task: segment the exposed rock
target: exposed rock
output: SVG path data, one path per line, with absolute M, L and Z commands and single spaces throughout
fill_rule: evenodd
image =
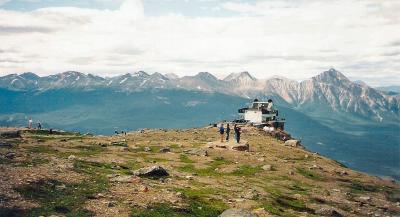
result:
M 0 141 L 0 148 L 5 147 L 11 148 L 13 145 L 12 144 Z
M 317 210 L 316 209 L 315 214 L 316 214 L 320 216 L 326 216 L 336 217 L 340 217 L 344 216 L 335 210 L 336 209 L 330 208 L 321 208 Z
M 6 154 L 5 157 L 9 159 L 14 159 L 16 155 L 15 152 L 10 152 Z
M 232 208 L 224 211 L 219 217 L 258 217 L 258 215 L 249 211 L 241 209 Z
M 160 166 L 151 166 L 153 167 L 149 167 L 143 168 L 133 171 L 133 173 L 135 176 L 150 177 L 158 178 L 159 177 L 167 176 L 169 175 L 167 171 L 163 168 Z
M 215 146 L 216 148 L 220 148 L 227 149 L 227 145 L 220 143 L 222 144 L 216 144 Z
M 371 201 L 371 197 L 369 196 L 363 196 L 359 197 L 359 200 L 363 202 L 367 202 Z
M 294 172 L 290 170 L 288 173 L 290 175 L 294 175 Z
M 249 151 L 249 144 L 247 143 L 245 144 L 237 144 L 233 146 L 232 147 L 233 150 L 242 151 Z
M 76 159 L 76 156 L 75 155 L 71 155 L 68 157 L 69 158 L 67 159 L 71 161 Z
M 285 146 L 297 147 L 301 146 L 300 141 L 298 140 L 288 140 L 284 142 Z
M 171 152 L 171 151 L 170 147 L 164 147 L 159 150 L 160 153 L 164 153 Z
M 152 149 L 151 148 L 146 146 L 145 148 L 144 146 L 144 151 L 147 152 L 151 152 Z
M 191 148 L 193 149 L 184 150 L 183 152 L 187 154 L 201 156 L 208 156 L 208 151 L 203 149 L 197 148 Z
M 192 176 L 185 176 L 185 178 L 189 180 L 193 180 L 195 178 Z
M 271 171 L 272 169 L 272 165 L 265 165 L 261 168 L 266 171 Z

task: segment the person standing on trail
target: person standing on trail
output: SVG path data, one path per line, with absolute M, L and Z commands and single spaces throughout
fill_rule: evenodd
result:
M 37 123 L 37 127 L 40 131 L 42 128 L 42 126 L 40 122 Z
M 234 131 L 235 129 L 235 134 L 237 143 L 240 143 L 241 129 L 240 127 L 235 126 Z
M 28 124 L 28 128 L 31 129 L 32 129 L 32 126 L 33 122 L 32 118 L 29 118 Z
M 222 123 L 219 129 L 220 136 L 221 140 L 221 143 L 224 142 L 224 133 L 225 129 L 224 131 L 224 126 Z
M 272 99 L 270 99 L 268 100 L 267 111 L 271 113 L 274 111 L 274 107 Z
M 230 136 L 230 129 L 231 131 L 229 124 L 227 124 L 226 131 L 226 140 L 228 143 Z
M 234 129 L 233 127 L 235 140 L 237 140 L 237 133 L 236 135 L 237 129 L 237 124 L 234 124 Z

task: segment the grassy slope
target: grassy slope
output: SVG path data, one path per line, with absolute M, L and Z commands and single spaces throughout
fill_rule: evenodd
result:
M 158 130 L 129 134 L 124 138 L 120 136 L 106 137 L 94 137 L 71 134 L 51 135 L 41 132 L 25 132 L 22 139 L 12 139 L 7 141 L 16 145 L 10 149 L 0 148 L 2 155 L 14 150 L 17 155 L 15 159 L 0 158 L 0 168 L 4 175 L 0 177 L 0 199 L 5 202 L 0 205 L 0 216 L 32 216 L 58 214 L 69 216 L 113 215 L 118 216 L 217 216 L 227 207 L 238 207 L 279 216 L 296 216 L 303 215 L 314 216 L 316 211 L 322 207 L 330 207 L 348 216 L 365 216 L 370 212 L 392 215 L 400 209 L 395 203 L 398 199 L 399 186 L 343 167 L 334 161 L 310 153 L 302 149 L 286 147 L 279 141 L 253 129 L 246 131 L 243 136 L 250 143 L 251 152 L 239 152 L 214 149 L 209 149 L 209 157 L 203 157 L 184 154 L 183 149 L 203 147 L 210 141 L 218 140 L 215 128 L 207 129 L 175 130 L 162 131 Z M 128 183 L 111 182 L 109 178 L 115 174 L 122 176 L 131 174 L 131 170 L 157 164 L 169 170 L 170 176 L 163 179 L 134 179 Z M 128 149 L 118 146 L 108 146 L 110 142 L 123 140 L 127 141 Z M 360 196 L 370 196 L 372 200 L 363 202 L 363 208 L 359 210 Z M 171 147 L 172 153 L 159 153 L 159 149 L 165 146 Z M 272 165 L 272 171 L 264 171 L 261 167 L 266 164 Z M 151 147 L 151 151 L 145 152 L 145 146 Z M 68 159 L 73 154 L 76 158 Z M 340 176 L 340 172 L 348 173 Z M 143 191 L 146 186 L 149 191 Z

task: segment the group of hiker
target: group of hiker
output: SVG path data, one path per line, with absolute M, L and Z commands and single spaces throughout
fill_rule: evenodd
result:
M 28 127 L 29 129 L 33 129 L 33 122 L 32 118 L 29 118 L 28 123 Z M 38 122 L 37 125 L 37 129 L 41 130 L 42 129 L 42 125 L 41 122 Z
M 219 127 L 219 131 L 221 138 L 221 142 L 224 142 L 225 139 L 228 142 L 230 138 L 230 133 L 231 129 L 229 124 L 227 124 L 226 128 L 224 128 L 224 124 L 221 124 L 220 129 Z M 241 133 L 242 133 L 241 128 L 236 125 L 238 124 L 235 124 L 233 129 L 234 131 L 235 138 L 237 143 L 240 143 Z M 226 133 L 226 137 L 225 135 Z

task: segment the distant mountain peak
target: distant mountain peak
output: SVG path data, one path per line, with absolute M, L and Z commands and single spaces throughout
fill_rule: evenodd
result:
M 136 76 L 145 77 L 151 76 L 149 74 L 144 71 L 140 71 L 133 73 L 132 76 Z
M 30 80 L 35 80 L 41 77 L 35 74 L 36 73 L 29 72 L 25 72 L 19 75 L 19 76 L 25 79 Z
M 169 80 L 169 78 L 158 72 L 156 72 L 152 74 L 151 73 L 150 77 L 155 78 L 161 79 L 164 80 Z
M 208 72 L 200 72 L 196 75 L 194 76 L 200 78 L 206 79 L 217 80 L 218 80 L 215 76 Z
M 238 80 L 244 80 L 244 79 L 256 81 L 257 79 L 251 75 L 248 71 L 242 71 L 244 72 L 236 73 L 232 73 L 228 75 L 228 76 L 223 79 L 223 80 L 227 81 Z
M 342 81 L 349 82 L 351 81 L 345 76 L 345 75 L 333 68 L 331 68 L 327 71 L 325 71 L 311 79 L 316 80 L 327 83 L 334 83 Z

